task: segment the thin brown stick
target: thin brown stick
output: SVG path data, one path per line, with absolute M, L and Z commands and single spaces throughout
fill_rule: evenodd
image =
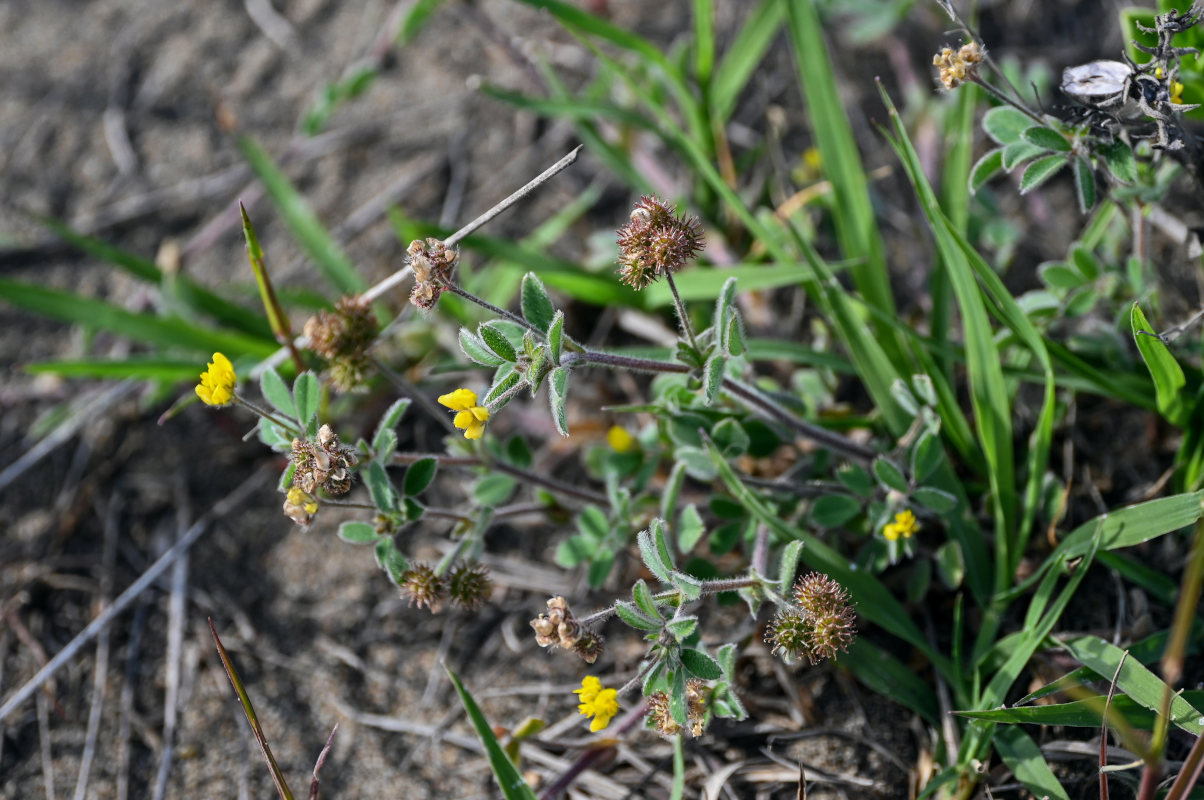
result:
M 166 670 L 166 687 L 164 703 L 163 746 L 155 787 L 154 800 L 162 800 L 166 793 L 167 783 L 174 755 L 174 739 L 178 718 L 180 679 L 180 667 L 186 610 L 186 598 L 189 568 L 189 556 L 186 551 L 173 564 L 168 613 L 168 628 Z M 177 514 L 177 543 L 186 532 L 190 510 L 187 487 L 182 477 L 177 477 L 175 495 Z
M 319 755 L 312 772 L 312 779 L 310 789 L 309 800 L 319 800 L 319 772 L 323 765 L 332 746 L 333 740 L 339 726 L 336 722 L 322 750 Z
M 150 586 L 181 556 L 192 547 L 214 520 L 224 517 L 262 486 L 274 468 L 268 466 L 229 493 L 196 522 L 178 542 L 157 560 L 103 612 L 50 660 L 0 707 L 0 721 L 5 718 L 28 699 L 61 668 L 75 656 L 81 648 L 93 639 Z
M 36 700 L 36 714 L 38 726 L 39 743 L 46 800 L 56 800 L 53 764 L 50 739 L 49 716 L 49 702 L 44 694 L 38 693 Z
M 109 633 L 107 628 L 98 635 L 91 703 L 85 737 L 85 744 L 77 777 L 74 800 L 85 800 L 91 765 L 94 757 L 106 692 L 110 644 Z M 109 503 L 104 515 L 102 558 L 100 581 L 100 597 L 99 610 L 103 611 L 111 601 L 115 570 L 116 546 L 118 532 L 117 519 L 121 504 L 119 495 Z

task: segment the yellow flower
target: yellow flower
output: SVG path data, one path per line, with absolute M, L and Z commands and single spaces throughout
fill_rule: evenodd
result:
M 593 676 L 588 676 L 583 679 L 581 688 L 573 691 L 579 695 L 580 703 L 578 707 L 580 713 L 593 718 L 590 727 L 590 732 L 595 732 L 605 729 L 619 710 L 617 699 L 617 690 L 603 688 L 599 679 Z
M 438 398 L 439 403 L 458 412 L 452 421 L 456 428 L 464 429 L 465 439 L 480 439 L 483 434 L 485 423 L 490 418 L 490 412 L 487 408 L 477 405 L 477 395 L 470 390 L 462 388 Z
M 292 505 L 301 507 L 306 512 L 311 515 L 317 512 L 319 506 L 315 499 L 299 488 L 294 487 L 289 489 L 287 496 L 287 502 Z
M 606 437 L 608 443 L 612 449 L 619 453 L 626 453 L 631 451 L 636 448 L 637 444 L 635 438 L 622 427 L 615 425 L 608 430 Z
M 1185 86 L 1177 80 L 1170 83 L 1169 88 L 1169 98 L 1171 103 L 1176 104 L 1182 104 L 1182 93 Z M 1155 69 L 1155 77 L 1161 79 L 1163 75 L 1161 67 Z
M 207 371 L 200 376 L 200 384 L 194 388 L 196 393 L 205 404 L 212 406 L 222 406 L 231 402 L 237 381 L 231 362 L 221 353 L 213 353 L 213 362 L 208 364 Z
M 911 510 L 906 510 L 895 515 L 894 521 L 884 526 L 883 534 L 888 541 L 897 541 L 900 537 L 909 538 L 920 529 L 914 514 Z

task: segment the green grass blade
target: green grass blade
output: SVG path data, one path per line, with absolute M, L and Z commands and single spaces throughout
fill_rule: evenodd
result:
M 665 78 L 665 82 L 678 104 L 692 139 L 699 142 L 708 140 L 704 118 L 700 106 L 689 89 L 681 72 L 664 54 L 661 49 L 648 40 L 574 6 L 558 0 L 516 0 L 536 8 L 545 9 L 569 30 L 607 41 L 616 46 L 636 54 L 647 64 L 655 65 Z
M 508 90 L 484 83 L 480 88 L 481 92 L 497 100 L 543 116 L 565 118 L 576 121 L 606 119 L 646 131 L 659 132 L 656 124 L 638 112 L 610 103 L 572 96 L 559 96 L 548 98 L 540 98 Z
M 264 318 L 244 307 L 219 296 L 182 275 L 167 277 L 154 262 L 98 239 L 78 233 L 62 222 L 48 217 L 36 217 L 38 222 L 69 245 L 104 262 L 120 267 L 136 277 L 162 287 L 167 282 L 172 282 L 177 298 L 182 298 L 195 310 L 209 315 L 216 320 L 245 333 L 260 336 L 270 336 L 271 332 Z
M 1009 657 L 984 688 L 976 705 L 978 709 L 993 708 L 1003 704 L 1007 694 L 1036 650 L 1050 633 L 1061 618 L 1068 604 L 1088 570 L 1100 541 L 1098 533 L 1091 543 L 1091 547 L 1051 606 L 1046 600 L 1051 595 L 1057 579 L 1056 571 L 1048 573 L 1049 579 L 1044 581 L 1032 601 L 1026 619 L 1026 625 Z
M 628 186 L 642 194 L 653 194 L 654 190 L 651 184 L 641 171 L 633 164 L 628 151 L 623 146 L 609 143 L 593 120 L 575 119 L 575 128 L 578 135 L 587 148 L 603 165 L 607 170 L 622 178 Z M 553 100 L 570 101 L 574 98 L 551 66 L 540 61 L 537 65 L 549 88 Z
M 785 16 L 785 8 L 780 0 L 762 0 L 749 14 L 715 70 L 711 83 L 711 108 L 720 121 L 727 121 L 733 112 L 753 73 L 760 63 L 783 23 Z
M 489 723 L 471 695 L 451 668 L 445 665 L 445 669 L 463 704 L 471 722 L 486 751 L 490 766 L 501 791 L 506 800 L 536 800 L 536 796 L 501 746 Z
M 1022 730 L 1013 726 L 1005 726 L 996 729 L 994 739 L 996 748 L 1000 756 L 1011 770 L 1014 776 L 1038 797 L 1046 797 L 1055 800 L 1070 800 L 1069 796 L 1056 777 L 1036 743 Z
M 1096 367 L 1061 344 L 1051 341 L 1046 341 L 1046 347 L 1056 365 L 1091 385 L 1093 392 L 1102 396 L 1117 399 L 1135 407 L 1150 410 L 1156 410 L 1156 404 L 1153 398 L 1154 390 L 1150 382 L 1136 375 L 1114 371 L 1105 371 Z
M 208 621 L 222 664 L 243 708 L 246 717 L 271 773 L 273 781 L 282 800 L 293 800 L 294 797 L 273 755 L 250 699 L 232 661 L 229 657 L 217 633 L 211 617 Z
M 447 0 L 416 0 L 410 9 L 401 26 L 397 39 L 398 44 L 407 44 L 414 40 L 421 31 L 429 18 L 438 7 Z
M 715 60 L 714 4 L 712 0 L 693 0 L 694 38 L 693 44 L 694 54 L 694 72 L 696 79 L 701 86 L 708 87 L 711 78 Z
M 65 223 L 54 218 L 37 216 L 37 222 L 71 246 L 100 260 L 120 267 L 132 275 L 152 283 L 159 284 L 163 278 L 162 272 L 152 260 L 133 254 L 104 241 L 78 233 Z
M 853 373 L 854 369 L 850 362 L 845 358 L 836 354 L 818 351 L 796 342 L 776 339 L 748 339 L 747 344 L 748 349 L 745 356 L 751 361 L 783 361 L 794 364 L 827 369 L 844 374 Z M 672 358 L 671 354 L 666 351 L 662 358 Z
M 1158 412 L 1170 423 L 1183 428 L 1191 417 L 1185 391 L 1186 383 L 1184 372 L 1165 344 L 1157 335 L 1138 305 L 1134 302 L 1130 317 L 1131 329 L 1138 349 L 1154 383 Z
M 77 359 L 31 363 L 22 367 L 26 372 L 37 374 L 47 373 L 74 378 L 132 379 L 161 381 L 171 383 L 196 379 L 206 367 L 196 359 L 177 359 L 148 356 L 126 356 L 119 359 Z
M 1062 725 L 1076 727 L 1099 727 L 1103 716 L 1104 696 L 1100 695 L 1093 698 L 1049 705 L 1016 706 L 984 711 L 955 711 L 959 716 L 1006 724 Z M 1151 730 L 1157 721 L 1157 711 L 1145 708 L 1127 695 L 1117 694 L 1112 698 L 1111 709 L 1122 717 L 1135 729 Z M 1194 707 L 1204 705 L 1204 690 L 1183 692 L 1182 698 Z
M 996 529 L 996 585 L 1003 588 L 1010 580 L 1010 566 L 1015 556 L 1015 488 L 1010 397 L 1002 374 L 1001 358 L 986 311 L 986 306 L 968 259 L 944 218 L 932 188 L 928 183 L 900 118 L 889 98 L 883 90 L 882 95 L 890 116 L 894 133 L 891 142 L 916 190 L 959 305 L 963 322 L 971 404 L 974 410 L 978 437 L 987 460 Z M 1052 396 L 1053 384 L 1051 375 L 1046 390 Z
M 367 288 L 367 284 L 310 208 L 305 200 L 262 147 L 249 137 L 240 137 L 239 142 L 240 150 L 263 184 L 272 201 L 298 242 L 322 274 L 333 287 L 344 294 L 358 293 Z
M 1099 550 L 1115 550 L 1140 544 L 1195 524 L 1204 513 L 1204 490 L 1154 500 L 1113 510 L 1081 525 L 1065 537 L 1055 550 L 1029 578 L 999 596 L 1000 602 L 1010 602 L 1028 591 L 1060 559 L 1072 559 L 1085 555 L 1092 547 L 1098 527 Z
M 941 196 L 943 208 L 948 210 L 951 225 L 962 234 L 966 233 L 970 206 L 969 175 L 972 167 L 975 113 L 979 99 L 977 88 L 968 83 L 958 92 L 951 94 L 952 102 L 946 105 L 944 140 L 946 144 L 941 179 Z M 945 267 L 939 264 L 934 267 L 929 282 L 932 299 L 932 311 L 929 318 L 932 338 L 937 341 L 946 341 L 953 326 L 953 303 L 952 290 Z M 946 377 L 952 379 L 952 365 L 944 353 L 937 353 L 937 360 Z
M 854 134 L 837 88 L 822 27 L 813 0 L 783 0 L 787 9 L 788 29 L 816 143 L 821 155 L 822 169 L 833 185 L 837 209 L 832 218 L 845 258 L 863 260 L 852 269 L 853 282 L 868 304 L 894 316 L 895 308 L 883 247 L 874 216 L 868 190 L 869 182 L 863 169 Z M 888 351 L 896 359 L 903 350 L 892 331 L 879 330 Z
M 1086 635 L 1062 641 L 1063 646 L 1077 659 L 1100 675 L 1112 676 L 1121 667 L 1116 683 L 1119 690 L 1140 705 L 1153 711 L 1158 711 L 1161 707 L 1163 699 L 1172 690 L 1148 668 L 1135 659 L 1125 658 L 1122 666 L 1121 661 L 1125 651 L 1095 636 Z M 1171 722 L 1194 736 L 1204 735 L 1204 715 L 1200 710 L 1181 695 L 1176 695 L 1171 702 Z
M 848 653 L 840 655 L 837 660 L 840 666 L 848 668 L 863 685 L 874 691 L 900 703 L 919 714 L 935 726 L 939 726 L 940 715 L 935 695 L 931 687 L 918 677 L 914 671 L 892 655 L 863 637 L 859 637 L 850 645 Z
M 177 318 L 167 318 L 137 313 L 94 299 L 47 287 L 0 279 L 0 298 L 22 308 L 57 319 L 115 333 L 133 340 L 146 342 L 160 348 L 174 347 L 204 354 L 220 351 L 232 359 L 239 355 L 247 354 L 265 357 L 275 352 L 277 346 L 273 341 L 256 338 L 237 333 L 206 328 Z

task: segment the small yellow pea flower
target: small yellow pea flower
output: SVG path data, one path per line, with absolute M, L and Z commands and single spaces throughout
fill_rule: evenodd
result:
M 920 529 L 914 513 L 910 510 L 906 510 L 895 515 L 894 521 L 884 526 L 883 535 L 889 541 L 895 541 L 901 538 L 910 538 Z
M 578 707 L 580 713 L 593 718 L 590 725 L 590 731 L 595 732 L 605 729 L 619 710 L 617 699 L 617 690 L 603 688 L 599 679 L 593 676 L 586 676 L 582 682 L 582 688 L 574 690 L 581 702 Z
M 477 395 L 469 389 L 460 388 L 451 393 L 439 397 L 437 402 L 451 409 L 458 412 L 452 421 L 456 427 L 464 430 L 465 438 L 472 440 L 479 439 L 483 434 L 486 422 L 490 416 L 490 412 L 487 408 L 477 405 Z
M 287 496 L 287 501 L 291 504 L 302 507 L 307 513 L 312 514 L 316 513 L 319 507 L 317 502 L 309 495 L 299 488 L 294 487 L 289 489 Z
M 622 427 L 615 425 L 610 428 L 606 435 L 607 442 L 612 449 L 619 453 L 626 453 L 631 451 L 636 448 L 637 443 L 634 437 Z
M 196 393 L 205 404 L 212 406 L 223 406 L 231 402 L 237 381 L 231 362 L 221 352 L 213 353 L 213 362 L 208 364 L 208 368 L 200 377 L 200 383 L 195 388 Z

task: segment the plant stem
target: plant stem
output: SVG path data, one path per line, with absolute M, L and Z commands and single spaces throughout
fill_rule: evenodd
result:
M 516 202 L 529 194 L 552 177 L 575 162 L 583 145 L 579 146 L 524 186 L 444 240 L 444 245 L 449 248 L 453 248 L 463 239 L 505 211 Z M 411 274 L 411 268 L 407 265 L 365 291 L 361 296 L 370 301 L 376 299 L 400 283 Z
M 521 317 L 509 311 L 496 306 L 468 292 L 452 282 L 442 280 L 441 285 L 451 292 L 473 303 L 478 305 L 492 313 L 509 321 L 519 325 L 543 338 L 545 333 L 529 323 Z
M 459 522 L 470 523 L 474 521 L 471 517 L 451 510 L 427 506 L 424 511 L 424 516 L 428 516 L 443 519 L 451 519 Z
M 607 366 L 641 372 L 660 373 L 687 373 L 691 371 L 686 365 L 675 363 L 627 356 L 592 350 L 586 350 L 580 353 L 563 353 L 561 360 L 561 366 L 569 366 L 583 364 L 590 364 Z
M 749 405 L 791 428 L 805 437 L 832 450 L 843 454 L 852 459 L 869 463 L 877 456 L 874 451 L 845 437 L 802 419 L 785 411 L 778 405 L 755 390 L 734 379 L 726 377 L 723 380 L 723 387 Z
M 444 240 L 444 245 L 450 249 L 454 247 L 463 239 L 503 213 L 513 205 L 530 194 L 540 186 L 575 162 L 584 145 L 578 145 L 572 151 L 535 178 Z
M 759 577 L 749 576 L 741 578 L 715 579 L 701 582 L 701 597 L 726 591 L 731 591 L 764 584 Z M 607 619 L 617 613 L 616 608 L 612 605 L 577 621 L 583 626 L 588 626 Z M 657 593 L 652 597 L 654 604 L 661 605 L 681 597 L 681 592 L 675 589 Z
M 667 284 L 671 291 L 674 301 L 677 315 L 682 329 L 695 352 L 701 355 L 701 351 L 698 345 L 688 318 L 687 311 L 676 286 L 672 272 L 666 271 L 665 275 Z
M 281 427 L 288 432 L 297 437 L 301 437 L 303 435 L 302 431 L 293 424 L 276 416 L 271 412 L 244 398 L 237 394 L 233 394 L 234 401 L 261 417 Z
M 407 465 L 426 458 L 434 458 L 442 466 L 486 466 L 519 478 L 525 483 L 536 484 L 555 492 L 572 496 L 585 501 L 603 506 L 608 505 L 609 501 L 604 494 L 572 485 L 533 471 L 521 468 L 502 462 L 493 462 L 481 457 L 455 457 L 434 453 L 394 453 L 393 464 Z
M 803 436 L 851 459 L 868 463 L 876 457 L 875 451 L 827 429 L 801 419 L 787 412 L 771 400 L 735 379 L 724 377 L 723 387 L 748 405 L 784 424 Z M 580 353 L 565 353 L 560 364 L 566 366 L 583 363 L 607 366 L 644 372 L 665 373 L 686 373 L 692 371 L 686 365 L 649 359 L 631 357 L 591 350 Z

